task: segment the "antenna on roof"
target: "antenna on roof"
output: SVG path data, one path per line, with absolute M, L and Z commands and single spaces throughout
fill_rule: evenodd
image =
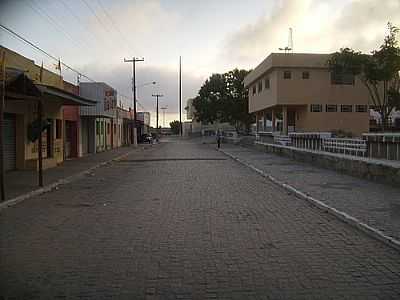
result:
M 292 52 L 293 52 L 293 29 L 291 28 L 289 28 L 288 44 L 289 45 L 284 48 L 279 48 L 280 51 L 285 51 L 285 54 Z

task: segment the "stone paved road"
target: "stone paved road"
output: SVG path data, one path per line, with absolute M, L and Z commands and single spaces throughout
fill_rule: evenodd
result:
M 400 253 L 394 250 L 296 198 L 206 145 L 183 142 L 170 142 L 158 145 L 150 150 L 97 170 L 95 174 L 84 179 L 2 211 L 0 215 L 0 295 L 5 299 L 400 299 Z
M 281 181 L 286 183 L 337 209 L 350 215 L 400 241 L 400 187 L 395 187 L 366 180 L 342 174 L 332 170 L 325 169 L 306 163 L 295 161 L 289 158 L 270 153 L 267 153 L 244 147 L 224 144 L 223 150 L 253 165 Z

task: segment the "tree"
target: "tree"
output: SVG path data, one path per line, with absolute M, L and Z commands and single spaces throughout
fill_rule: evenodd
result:
M 380 113 L 382 121 L 382 130 L 386 129 L 389 122 L 390 115 L 394 109 L 400 109 L 400 78 L 399 74 L 400 68 L 400 50 L 396 36 L 399 31 L 399 29 L 388 22 L 388 27 L 389 33 L 385 38 L 383 43 L 378 50 L 373 51 L 370 55 L 364 54 L 349 48 L 343 48 L 338 52 L 334 53 L 328 61 L 331 71 L 338 73 L 349 73 L 358 77 L 368 90 L 371 101 L 376 110 Z
M 171 122 L 170 123 L 171 130 L 173 134 L 179 134 L 180 132 L 180 122 L 177 120 L 175 120 Z
M 222 122 L 228 122 L 235 127 L 238 132 L 243 125 L 247 131 L 250 127 L 250 124 L 254 122 L 254 116 L 248 113 L 248 93 L 243 84 L 243 80 L 249 71 L 236 69 L 224 74 L 214 74 L 208 79 L 205 82 L 199 90 L 199 94 L 193 101 L 193 105 L 195 109 L 194 113 L 196 120 L 207 123 Z

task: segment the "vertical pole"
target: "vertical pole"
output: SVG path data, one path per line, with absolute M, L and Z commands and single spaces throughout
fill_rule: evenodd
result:
M 181 137 L 183 135 L 182 128 L 182 78 L 181 61 L 181 57 L 180 55 L 179 62 L 179 105 L 180 123 L 180 133 Z
M 158 133 L 159 129 L 159 124 L 158 126 L 159 122 L 159 103 L 158 98 L 159 100 L 159 95 L 157 95 L 156 98 L 156 128 Z
M 132 85 L 133 83 L 133 92 L 134 104 L 133 102 L 134 108 L 133 106 L 134 110 L 134 127 L 135 129 L 137 125 L 136 120 L 137 122 L 136 104 L 136 74 L 135 76 L 136 70 L 136 60 L 133 56 L 132 62 L 133 60 L 132 67 L 133 77 L 132 81 L 133 79 Z
M 4 113 L 5 91 L 6 80 L 5 63 L 5 50 L 2 54 L 1 64 L 2 80 L 1 96 L 0 111 L 0 179 L 1 197 L 1 201 L 5 201 L 5 195 L 4 174 L 4 155 L 3 140 L 4 138 L 3 133 L 4 117 Z
M 39 186 L 42 187 L 43 187 L 43 168 L 42 164 L 43 162 L 42 143 L 42 116 L 43 110 L 41 98 L 38 102 L 38 111 L 39 129 L 38 148 L 38 178 Z

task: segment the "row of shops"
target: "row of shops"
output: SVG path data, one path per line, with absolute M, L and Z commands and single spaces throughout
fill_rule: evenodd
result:
M 124 109 L 118 105 L 117 96 L 117 91 L 105 83 L 81 83 L 77 86 L 63 80 L 60 74 L 53 73 L 36 64 L 31 60 L 15 52 L 0 46 L 0 53 L 3 58 L 1 77 L 1 81 L 5 83 L 2 130 L 3 152 L 3 166 L 5 171 L 39 169 L 39 159 L 42 169 L 54 167 L 66 160 L 100 152 L 127 145 L 133 144 L 135 140 L 135 131 L 133 111 Z M 143 122 L 137 121 L 138 136 L 144 127 Z M 41 147 L 41 156 L 38 152 Z

